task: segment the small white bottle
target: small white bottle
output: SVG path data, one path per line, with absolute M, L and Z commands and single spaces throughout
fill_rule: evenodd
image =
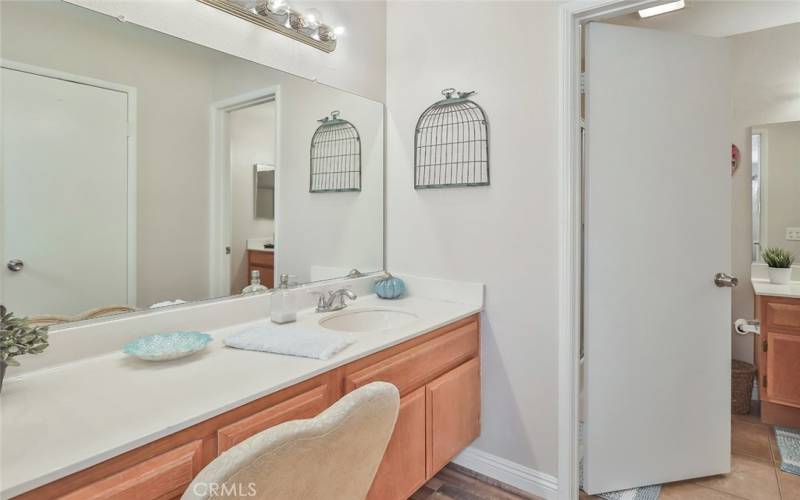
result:
M 296 294 L 290 291 L 289 274 L 281 274 L 279 286 L 273 292 L 271 296 L 271 312 L 270 317 L 272 322 L 282 324 L 296 321 L 297 309 L 296 300 Z
M 262 285 L 260 279 L 260 272 L 257 270 L 253 270 L 251 273 L 251 283 L 242 290 L 243 295 L 259 293 L 269 290 L 266 286 Z

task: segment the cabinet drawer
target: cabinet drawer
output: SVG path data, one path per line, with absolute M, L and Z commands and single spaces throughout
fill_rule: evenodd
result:
M 428 381 L 477 355 L 479 347 L 477 322 L 471 322 L 448 333 L 363 369 L 347 375 L 345 381 L 345 390 L 348 392 L 374 381 L 382 381 L 394 384 L 403 395 L 419 387 Z
M 425 405 L 425 388 L 421 387 L 401 399 L 399 412 L 393 433 L 368 495 L 368 500 L 404 500 L 408 498 L 426 482 L 426 461 L 425 426 L 426 422 Z
M 217 432 L 217 441 L 218 453 L 221 453 L 252 436 L 271 427 L 290 420 L 312 418 L 324 410 L 327 406 L 327 387 L 323 385 L 306 392 L 300 394 L 285 401 L 221 428 Z
M 272 252 L 257 251 L 249 250 L 248 252 L 249 256 L 248 259 L 250 264 L 254 266 L 268 267 L 269 268 L 274 267 L 274 253 Z
M 796 299 L 774 299 L 770 298 L 765 307 L 765 313 L 767 324 L 767 328 L 776 328 L 792 330 L 800 332 L 800 300 Z
M 97 482 L 88 485 L 60 498 L 70 500 L 116 499 L 114 500 L 168 498 L 181 495 L 196 474 L 200 471 L 202 464 L 202 441 L 197 440 L 165 453 L 156 456 Z
M 428 477 L 432 477 L 454 457 L 480 435 L 480 360 L 475 358 L 435 380 L 427 385 L 426 398 L 428 445 Z

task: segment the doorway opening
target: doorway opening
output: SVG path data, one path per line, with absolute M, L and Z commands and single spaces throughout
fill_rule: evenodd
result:
M 274 286 L 275 250 L 279 204 L 280 152 L 278 136 L 279 108 L 279 89 L 275 87 L 237 97 L 216 103 L 212 106 L 211 202 L 210 255 L 210 293 L 218 297 L 239 294 L 250 282 L 252 271 L 257 271 L 262 284 L 270 288 Z
M 788 44 L 772 52 L 757 45 L 769 39 L 786 40 L 785 32 L 800 20 L 779 10 L 788 6 L 767 2 L 744 2 L 721 5 L 715 2 L 686 2 L 686 9 L 643 21 L 636 13 L 639 9 L 668 2 L 621 2 L 573 3 L 565 6 L 562 13 L 562 156 L 561 237 L 560 338 L 559 345 L 560 359 L 559 498 L 574 498 L 578 496 L 579 465 L 584 453 L 579 434 L 580 422 L 593 421 L 591 411 L 587 413 L 586 395 L 615 383 L 619 389 L 609 390 L 606 395 L 616 394 L 622 404 L 609 400 L 602 409 L 605 416 L 618 412 L 617 421 L 623 421 L 637 410 L 629 410 L 625 398 L 651 406 L 670 398 L 677 402 L 675 411 L 665 410 L 640 420 L 654 424 L 652 434 L 633 432 L 638 424 L 627 425 L 625 430 L 604 427 L 603 418 L 595 418 L 595 436 L 605 434 L 621 442 L 611 453 L 602 453 L 607 464 L 616 459 L 614 453 L 631 456 L 640 462 L 615 467 L 629 478 L 611 477 L 600 467 L 594 467 L 596 485 L 598 472 L 624 489 L 626 481 L 631 487 L 727 473 L 730 462 L 730 357 L 755 363 L 753 337 L 739 337 L 732 332 L 733 318 L 754 318 L 754 296 L 750 286 L 751 262 L 759 255 L 755 248 L 758 220 L 764 226 L 763 213 L 751 215 L 750 204 L 756 209 L 755 183 L 751 181 L 751 141 L 762 132 L 759 124 L 799 120 L 789 114 L 799 108 L 790 106 L 780 111 L 752 106 L 762 95 L 732 111 L 741 95 L 742 76 L 755 66 L 763 70 L 761 82 L 748 81 L 759 91 L 781 80 L 773 70 L 778 54 L 793 50 Z M 596 242 L 620 240 L 617 249 L 608 255 L 607 264 L 620 261 L 619 252 L 630 251 L 634 260 L 638 251 L 647 248 L 634 242 L 625 246 L 625 232 L 615 235 L 613 226 L 605 227 L 603 235 L 592 240 L 592 228 L 602 216 L 602 208 L 587 202 L 587 197 L 602 198 L 599 187 L 604 185 L 608 196 L 606 208 L 625 204 L 619 198 L 640 196 L 635 186 L 627 193 L 624 185 L 630 177 L 618 175 L 611 183 L 597 176 L 597 142 L 609 138 L 597 133 L 597 123 L 609 124 L 592 116 L 599 108 L 586 102 L 592 99 L 593 84 L 590 59 L 589 77 L 584 76 L 584 43 L 591 38 L 594 24 L 610 26 L 610 31 L 629 31 L 645 35 L 650 32 L 657 36 L 670 36 L 702 44 L 701 39 L 714 39 L 710 45 L 726 44 L 739 51 L 730 61 L 734 70 L 729 76 L 708 79 L 708 85 L 693 84 L 697 93 L 713 88 L 734 94 L 733 107 L 727 120 L 720 111 L 719 126 L 707 126 L 675 147 L 671 141 L 693 126 L 691 122 L 679 125 L 675 122 L 650 148 L 654 157 L 675 155 L 676 150 L 693 142 L 691 137 L 701 137 L 708 145 L 696 144 L 699 155 L 714 149 L 715 155 L 702 163 L 716 166 L 700 178 L 703 182 L 714 179 L 728 190 L 719 189 L 719 199 L 710 194 L 702 205 L 699 192 L 695 199 L 699 208 L 684 219 L 698 227 L 704 217 L 726 210 L 733 221 L 718 220 L 715 226 L 723 228 L 701 245 L 700 237 L 681 241 L 664 234 L 678 228 L 675 218 L 658 219 L 657 213 L 644 218 L 647 206 L 657 204 L 660 196 L 666 196 L 671 182 L 678 195 L 671 197 L 674 211 L 691 202 L 691 192 L 697 184 L 681 180 L 681 165 L 688 165 L 693 159 L 683 160 L 659 171 L 660 177 L 650 184 L 641 168 L 634 173 L 642 184 L 640 209 L 624 211 L 615 220 L 622 225 L 630 213 L 643 216 L 637 224 L 627 223 L 632 234 L 646 234 L 658 226 L 661 235 L 653 234 L 651 240 L 661 241 L 661 250 L 675 248 L 675 254 L 691 250 L 684 261 L 688 267 L 700 260 L 714 262 L 712 269 L 682 274 L 686 269 L 671 270 L 660 257 L 654 267 L 665 273 L 666 282 L 648 280 L 649 273 L 640 273 L 640 281 L 632 280 L 627 292 L 629 314 L 614 314 L 623 330 L 648 301 L 676 282 L 687 283 L 699 275 L 703 275 L 691 289 L 687 286 L 661 306 L 653 305 L 653 313 L 635 324 L 641 335 L 628 338 L 604 338 L 608 345 L 629 354 L 642 346 L 642 360 L 647 360 L 647 350 L 670 336 L 671 329 L 664 327 L 666 334 L 648 338 L 647 332 L 658 330 L 651 325 L 668 323 L 682 316 L 692 303 L 685 307 L 678 305 L 693 293 L 696 305 L 703 295 L 716 305 L 698 308 L 704 315 L 713 310 L 714 319 L 685 345 L 698 349 L 709 347 L 708 357 L 718 369 L 702 366 L 694 350 L 683 351 L 678 343 L 665 342 L 661 350 L 683 368 L 675 370 L 694 374 L 683 382 L 670 374 L 653 378 L 651 396 L 643 399 L 633 390 L 626 392 L 621 389 L 642 382 L 658 369 L 659 361 L 656 357 L 636 368 L 637 358 L 617 355 L 602 359 L 597 350 L 608 348 L 598 341 L 598 317 L 591 307 L 600 303 L 594 284 L 601 283 L 617 286 L 622 276 L 600 278 L 593 266 L 599 264 Z M 636 121 L 629 134 L 620 134 L 616 148 L 619 162 L 624 162 L 646 143 L 636 133 L 653 129 L 665 115 L 682 113 L 695 120 L 707 120 L 715 98 L 713 94 L 700 105 L 681 112 L 679 102 L 690 103 L 691 95 L 684 99 L 645 79 L 638 80 L 653 100 L 641 108 L 653 114 Z M 698 432 L 694 445 L 715 449 L 715 458 L 688 466 L 683 471 L 670 470 L 670 453 L 676 453 L 674 464 L 690 454 L 689 432 L 677 432 L 661 446 L 656 444 L 671 433 L 670 421 L 688 421 L 684 428 L 692 428 L 698 418 L 707 418 L 712 412 L 721 423 L 706 433 Z M 689 63 L 693 50 L 672 61 L 668 53 L 677 43 L 670 43 L 665 51 L 651 50 L 649 57 L 663 66 L 672 64 L 679 71 L 700 71 Z M 637 78 L 658 72 L 646 58 L 626 70 L 616 67 L 620 78 Z M 731 292 L 714 288 L 716 272 L 735 274 L 743 284 Z M 631 369 L 596 371 L 584 379 L 586 363 L 590 365 L 594 354 L 596 370 L 600 358 L 607 367 L 618 363 Z M 634 46 L 618 38 L 614 44 L 617 50 L 609 52 L 621 59 L 631 58 Z M 731 178 L 731 142 L 742 150 L 738 176 L 735 167 Z M 662 468 L 647 481 L 643 461 L 658 465 Z M 636 453 L 638 444 L 628 442 L 634 434 L 643 447 L 648 443 L 658 449 Z M 714 409 L 700 411 L 705 397 L 715 400 Z M 689 330 L 698 323 L 692 319 L 674 330 L 678 332 Z M 660 110 L 658 101 L 667 98 L 672 104 L 669 110 Z M 641 167 L 660 163 L 645 156 L 639 163 Z M 700 415 L 691 420 L 689 411 L 681 411 L 680 407 L 691 407 Z M 606 93 L 623 89 L 625 84 L 603 88 Z M 629 92 L 621 102 L 634 102 L 634 92 Z M 699 406 L 688 404 L 691 394 L 698 397 Z M 780 233 L 776 239 L 786 239 L 784 246 L 790 246 L 789 237 Z M 718 58 L 712 57 L 702 67 L 717 64 Z M 753 62 L 752 52 L 760 53 L 761 60 Z M 708 391 L 695 391 L 702 384 L 708 384 Z M 711 235 L 714 229 L 700 231 L 701 235 Z M 753 263 L 752 279 L 757 280 L 757 271 Z M 686 73 L 682 80 L 687 83 L 693 76 Z M 712 335 L 716 347 L 710 348 L 708 342 Z M 753 173 L 759 163 L 753 155 Z M 595 416 L 602 406 L 594 403 Z M 762 443 L 770 450 L 768 439 Z M 603 382 L 603 374 L 612 379 Z M 734 448 L 738 438 L 734 431 Z M 715 186 L 705 191 L 715 192 Z

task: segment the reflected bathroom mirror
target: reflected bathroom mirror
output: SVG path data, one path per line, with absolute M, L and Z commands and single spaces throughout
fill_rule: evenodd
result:
M 254 211 L 256 219 L 261 219 L 274 220 L 275 179 L 275 170 L 274 166 L 257 164 L 254 167 Z
M 769 247 L 782 247 L 800 258 L 800 121 L 752 126 L 751 131 L 750 155 L 752 174 L 752 256 L 754 262 L 763 262 L 760 251 Z
M 383 104 L 357 96 L 62 1 L 11 1 L 0 2 L 0 56 L 2 60 L 2 153 L 0 199 L 0 301 L 18 316 L 29 316 L 41 324 L 54 324 L 238 294 L 249 284 L 250 271 L 259 270 L 263 284 L 272 288 L 281 273 L 291 274 L 300 283 L 345 276 L 354 267 L 365 273 L 383 270 Z M 361 131 L 363 183 L 361 192 L 310 193 L 310 145 L 319 118 L 340 109 Z

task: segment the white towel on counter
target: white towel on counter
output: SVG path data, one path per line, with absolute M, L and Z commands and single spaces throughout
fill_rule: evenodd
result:
M 355 342 L 354 338 L 349 335 L 330 331 L 324 331 L 293 324 L 289 325 L 276 325 L 269 324 L 257 326 L 232 335 L 224 339 L 224 344 L 234 348 L 267 352 L 326 360 Z

